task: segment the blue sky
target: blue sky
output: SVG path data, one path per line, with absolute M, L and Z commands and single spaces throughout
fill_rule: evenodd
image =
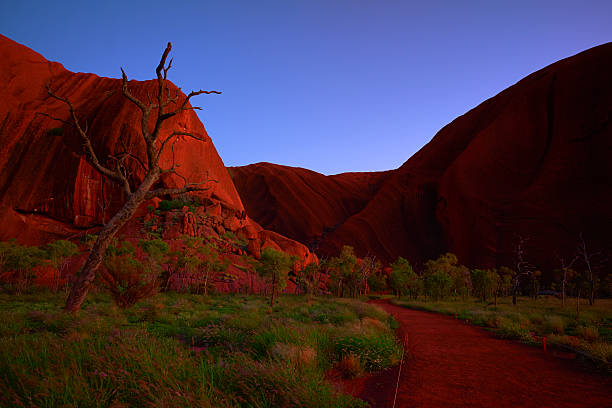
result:
M 1 33 L 62 64 L 69 70 L 119 78 L 121 65 L 132 79 L 150 79 L 167 41 L 173 42 L 174 67 L 168 77 L 186 92 L 200 88 L 224 91 L 222 95 L 200 96 L 195 102 L 205 108 L 199 114 L 227 166 L 265 161 L 308 168 L 328 175 L 348 171 L 372 171 L 396 168 L 430 140 L 442 126 L 536 70 L 565 57 L 612 40 L 612 1 L 479 1 L 313 0 L 241 1 L 237 0 L 161 2 L 118 1 L 3 1 L 0 25 Z

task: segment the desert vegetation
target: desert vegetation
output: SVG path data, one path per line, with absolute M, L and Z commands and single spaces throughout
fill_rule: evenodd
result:
M 308 305 L 301 296 L 281 296 L 273 309 L 261 296 L 207 296 L 172 292 L 155 295 L 130 308 L 119 308 L 107 293 L 97 292 L 89 297 L 78 316 L 60 311 L 64 297 L 41 289 L 18 296 L 0 294 L 0 355 L 0 405 L 7 406 L 202 406 L 235 407 L 239 406 L 344 407 L 363 407 L 364 402 L 338 393 L 325 380 L 325 372 L 334 369 L 350 376 L 390 366 L 398 361 L 400 350 L 392 332 L 393 322 L 386 313 L 376 307 L 354 300 L 315 299 Z
M 400 258 L 392 264 L 388 280 L 389 289 L 397 296 L 390 302 L 402 306 L 447 314 L 494 330 L 500 337 L 520 340 L 527 343 L 540 344 L 543 337 L 550 344 L 577 352 L 601 365 L 609 368 L 612 361 L 612 302 L 609 284 L 611 279 L 609 274 L 601 279 L 594 279 L 586 266 L 584 271 L 567 267 L 554 272 L 548 282 L 544 282 L 540 271 L 523 265 L 522 272 L 506 267 L 495 269 L 470 269 L 460 264 L 454 254 L 445 254 L 436 259 L 425 262 L 420 274 L 416 273 L 407 260 Z M 593 298 L 589 295 L 593 284 Z M 581 297 L 586 292 L 589 296 Z
M 60 307 L 94 237 L 83 237 L 77 245 L 68 241 L 57 241 L 42 247 L 23 246 L 12 240 L 0 245 L 0 308 L 3 322 L 0 328 L 0 369 L 3 373 L 1 405 L 28 406 L 81 406 L 97 401 L 107 405 L 156 406 L 179 403 L 190 406 L 338 406 L 365 407 L 362 401 L 337 392 L 325 379 L 329 372 L 349 378 L 391 366 L 398 361 L 401 349 L 393 333 L 396 323 L 384 311 L 357 299 L 335 299 L 321 296 L 322 271 L 317 264 L 306 265 L 303 271 L 296 270 L 293 259 L 282 252 L 266 247 L 259 260 L 249 256 L 230 255 L 222 249 L 236 243 L 223 236 L 217 240 L 183 236 L 169 242 L 156 238 L 133 240 L 113 240 L 104 257 L 90 297 L 79 314 L 65 313 Z M 242 272 L 245 283 L 237 293 L 218 294 L 217 285 L 228 279 L 230 264 Z M 289 271 L 306 296 L 280 294 L 288 281 Z

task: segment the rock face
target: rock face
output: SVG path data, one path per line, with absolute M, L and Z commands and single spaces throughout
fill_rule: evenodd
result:
M 519 236 L 527 239 L 526 256 L 539 267 L 556 267 L 555 252 L 572 254 L 580 231 L 592 248 L 605 251 L 612 247 L 612 160 L 612 42 L 560 61 L 534 73 L 455 120 L 439 131 L 432 140 L 398 169 L 378 176 L 371 191 L 367 182 L 348 190 L 337 186 L 336 180 L 352 175 L 325 176 L 300 170 L 301 178 L 289 176 L 277 166 L 262 164 L 231 169 L 235 183 L 247 209 L 253 208 L 252 217 L 263 226 L 307 243 L 317 233 L 302 224 L 302 202 L 309 220 L 322 220 L 323 229 L 335 226 L 332 231 L 324 235 L 318 247 L 319 255 L 335 254 L 343 244 L 353 245 L 358 255 L 374 254 L 387 262 L 401 255 L 418 263 L 446 251 L 456 252 L 461 262 L 471 266 L 513 265 L 515 245 Z M 329 207 L 336 206 L 334 197 L 341 197 L 345 209 L 352 203 L 357 212 L 339 211 L 331 218 Z M 257 190 L 251 186 L 255 181 L 263 185 Z
M 139 133 L 141 116 L 137 108 L 121 94 L 121 79 L 104 78 L 91 74 L 69 72 L 61 64 L 48 61 L 34 51 L 0 35 L 0 84 L 0 165 L 0 240 L 16 238 L 22 242 L 38 244 L 54 239 L 69 237 L 83 229 L 99 225 L 112 216 L 125 199 L 123 192 L 98 173 L 86 162 L 79 137 L 73 127 L 40 114 L 42 113 L 68 121 L 69 113 L 66 105 L 48 96 L 45 85 L 49 84 L 55 93 L 72 101 L 81 124 L 87 124 L 91 141 L 101 161 L 112 166 L 111 155 L 126 151 L 145 159 L 144 144 Z M 174 153 L 182 176 L 190 182 L 200 182 L 210 177 L 209 190 L 198 194 L 212 217 L 217 217 L 214 226 L 220 230 L 241 233 L 260 244 L 270 237 L 260 234 L 262 228 L 253 224 L 246 215 L 241 200 L 225 167 L 203 125 L 193 111 L 187 111 L 166 121 L 162 130 L 162 138 L 174 130 L 186 131 L 203 138 L 204 142 L 181 136 L 174 145 Z M 155 93 L 156 81 L 129 81 L 130 92 L 143 101 Z M 172 173 L 159 181 L 159 187 L 181 187 L 185 181 Z M 144 170 L 135 159 L 127 163 L 132 179 L 137 182 L 143 178 Z M 199 231 L 193 226 L 194 216 L 186 215 L 183 233 L 194 235 Z M 172 150 L 167 148 L 160 160 L 162 168 L 172 167 Z M 182 99 L 186 96 L 174 85 L 169 82 L 169 92 Z M 306 248 L 297 243 L 301 256 Z
M 306 244 L 310 248 L 314 250 L 325 237 L 345 222 L 349 217 L 360 212 L 373 197 L 390 172 L 368 173 L 348 173 L 332 176 L 327 176 L 305 169 L 266 163 L 259 163 L 247 166 L 228 168 L 237 188 L 244 200 L 248 214 L 264 227 Z

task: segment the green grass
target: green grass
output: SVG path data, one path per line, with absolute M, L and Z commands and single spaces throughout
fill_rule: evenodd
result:
M 225 296 L 205 297 L 197 295 L 160 294 L 127 310 L 117 308 L 106 294 L 89 295 L 82 311 L 76 316 L 61 312 L 62 296 L 41 292 L 17 297 L 0 293 L 0 406 L 77 406 L 88 407 L 111 406 L 278 407 L 363 407 L 365 402 L 337 392 L 324 379 L 326 370 L 340 365 L 349 355 L 368 371 L 397 363 L 400 350 L 390 326 L 393 321 L 380 308 L 357 301 L 318 299 L 309 304 L 301 296 L 283 296 L 272 310 L 263 297 Z
M 462 299 L 429 302 L 400 299 L 391 302 L 400 306 L 452 315 L 457 314 L 458 318 L 471 321 L 473 324 L 493 329 L 500 337 L 520 340 L 527 343 L 539 343 L 538 337 L 546 336 L 550 343 L 562 344 L 587 353 L 596 361 L 608 366 L 612 363 L 612 299 L 597 299 L 593 306 L 589 306 L 587 300 L 582 300 L 578 316 L 576 312 L 576 299 L 568 299 L 564 308 L 559 299 L 552 297 L 541 297 L 536 300 L 529 298 L 519 298 L 516 306 L 512 304 L 512 298 L 498 298 L 498 305 L 486 304 L 473 299 L 461 300 Z

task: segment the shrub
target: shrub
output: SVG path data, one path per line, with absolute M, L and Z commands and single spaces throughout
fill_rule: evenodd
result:
M 302 368 L 310 366 L 316 362 L 317 355 L 316 351 L 312 347 L 281 343 L 275 343 L 270 350 L 270 354 L 275 358 L 286 361 L 297 367 Z
M 499 336 L 503 338 L 520 340 L 525 342 L 529 342 L 533 341 L 530 333 L 528 329 L 522 327 L 520 323 L 503 317 L 498 318 L 496 323 L 498 331 L 497 332 Z
M 34 272 L 34 268 L 43 264 L 47 257 L 47 252 L 35 246 L 32 247 L 18 244 L 16 240 L 13 239 L 7 242 L 0 242 L 0 277 L 11 289 L 15 289 L 20 294 L 24 289 L 29 288 L 33 283 L 36 277 Z
M 351 335 L 339 338 L 335 343 L 335 349 L 336 359 L 340 361 L 347 356 L 352 355 L 357 357 L 364 368 L 369 371 L 373 371 L 390 366 L 398 360 L 399 352 L 399 346 L 391 333 L 383 334 L 379 333 L 367 336 L 361 335 Z
M 360 360 L 356 355 L 352 354 L 347 355 L 343 356 L 336 366 L 343 376 L 347 378 L 352 378 L 357 377 L 363 374 L 363 369 L 361 365 Z
M 576 328 L 576 332 L 578 336 L 586 340 L 591 342 L 597 340 L 599 337 L 599 332 L 597 328 L 592 326 L 579 326 Z
M 161 267 L 158 263 L 158 257 L 164 246 L 152 244 L 146 249 L 151 251 L 145 259 L 147 265 L 136 258 L 136 249 L 130 242 L 124 241 L 118 244 L 109 246 L 103 261 L 103 267 L 100 271 L 99 276 L 104 286 L 108 289 L 118 306 L 125 308 L 129 307 L 143 299 L 152 296 L 159 288 L 161 277 Z
M 560 316 L 544 316 L 544 326 L 547 333 L 559 334 L 563 334 L 565 329 L 565 323 L 564 319 Z
M 585 347 L 588 352 L 595 357 L 607 363 L 612 363 L 612 344 L 603 342 L 596 342 L 585 345 Z
M 190 211 L 194 211 L 198 207 L 202 205 L 199 201 L 189 198 L 191 199 L 184 199 L 164 200 L 160 201 L 158 207 L 158 211 L 164 211 L 179 210 L 185 207 L 189 207 Z
M 566 345 L 573 348 L 579 348 L 582 344 L 583 342 L 578 338 L 574 336 L 566 335 L 556 335 L 552 334 L 548 338 L 551 343 L 557 343 Z

